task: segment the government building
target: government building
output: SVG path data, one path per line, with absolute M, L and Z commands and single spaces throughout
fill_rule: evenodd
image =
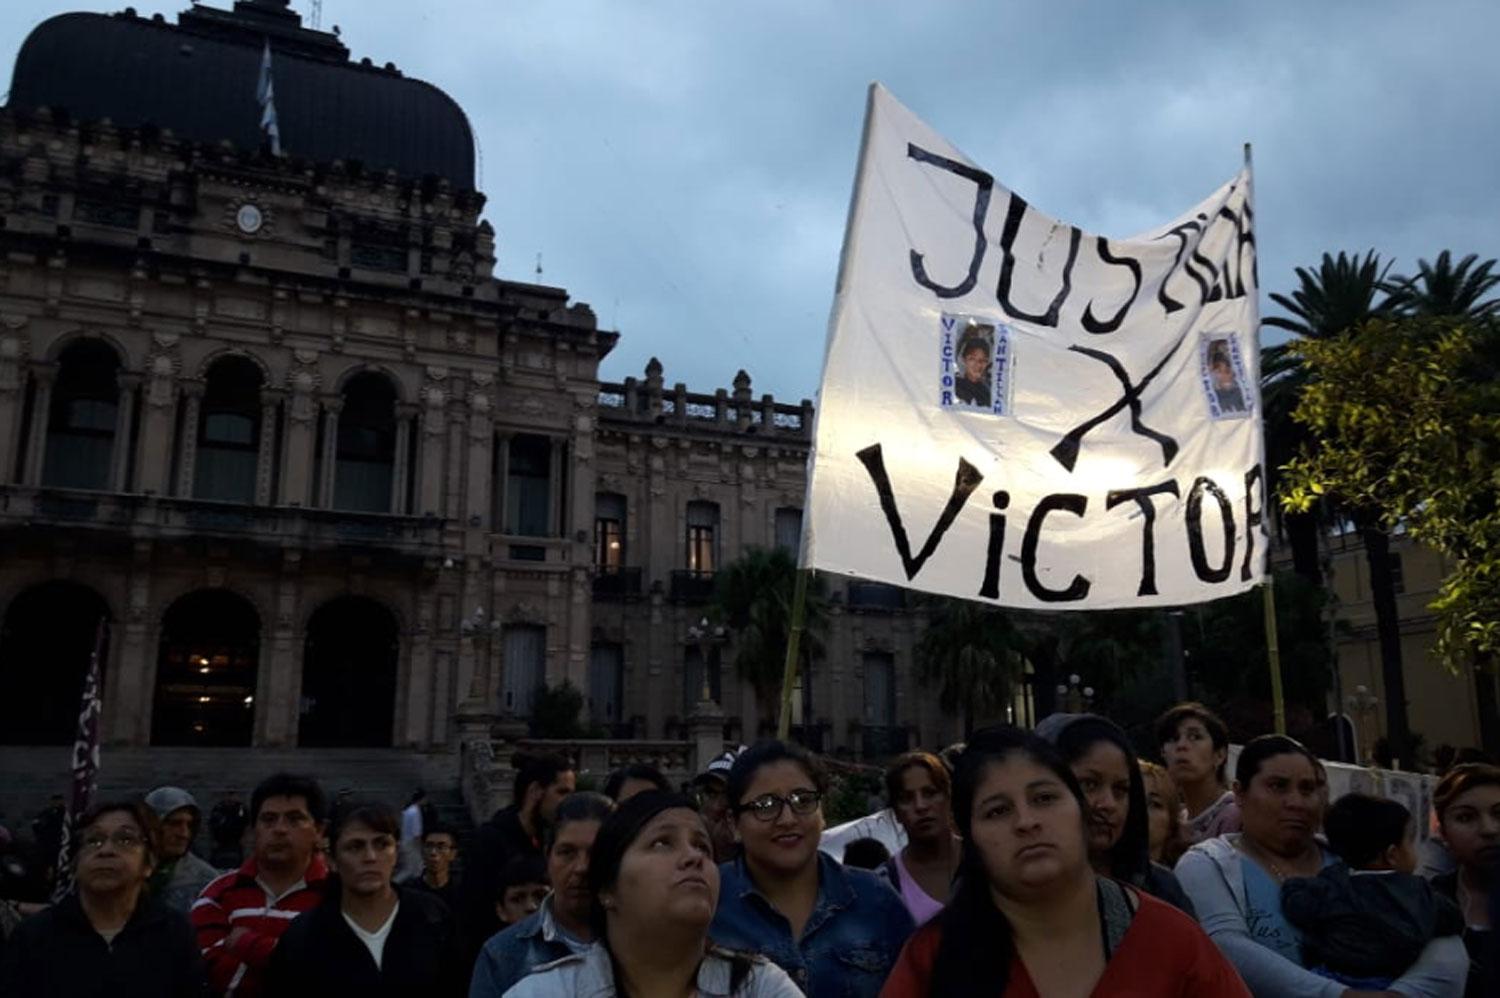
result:
M 0 752 L 15 806 L 64 778 L 85 671 L 103 619 L 103 785 L 134 789 L 171 779 L 208 793 L 289 764 L 340 779 L 458 788 L 467 747 L 523 736 L 538 692 L 568 682 L 585 694 L 584 720 L 611 750 L 593 757 L 600 766 L 639 756 L 690 769 L 688 746 L 754 740 L 775 713 L 735 676 L 733 636 L 702 625 L 717 571 L 749 548 L 797 544 L 813 407 L 754 394 L 744 371 L 725 389 L 698 393 L 669 382 L 656 359 L 622 384 L 600 383 L 599 365 L 621 339 L 564 290 L 495 277 L 497 241 L 475 183 L 475 141 L 464 111 L 436 86 L 351 54 L 337 35 L 312 29 L 282 0 L 238 0 L 232 10 L 196 5 L 176 18 L 73 13 L 43 21 L 22 44 L 0 125 Z M 956 730 L 914 685 L 911 653 L 918 617 L 895 588 L 837 582 L 831 587 L 825 653 L 797 692 L 796 723 L 809 745 L 858 757 L 951 739 Z M 262 128 L 261 77 L 271 79 L 277 139 Z

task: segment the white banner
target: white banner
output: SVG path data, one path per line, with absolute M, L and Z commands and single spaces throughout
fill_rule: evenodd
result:
M 1232 595 L 1262 581 L 1269 545 L 1260 407 L 1256 262 L 1249 168 L 1177 220 L 1129 240 L 1106 239 L 1045 216 L 972 163 L 876 84 L 872 88 L 817 411 L 803 566 L 1009 606 L 1054 610 L 1180 605 Z

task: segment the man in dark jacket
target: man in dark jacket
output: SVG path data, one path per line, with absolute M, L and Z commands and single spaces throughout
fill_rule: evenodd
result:
M 273 952 L 267 968 L 265 993 L 280 998 L 324 998 L 336 994 L 358 995 L 362 998 L 456 998 L 464 993 L 467 972 L 453 918 L 446 905 L 432 893 L 393 885 L 401 828 L 400 814 L 385 804 L 351 804 L 336 814 L 329 836 L 338 893 L 294 920 Z
M 74 891 L 54 906 L 22 922 L 8 942 L 0 968 L 0 995 L 48 998 L 199 998 L 206 987 L 204 969 L 190 924 L 183 915 L 146 899 L 144 887 L 156 861 L 155 818 L 142 803 L 100 803 L 85 816 L 79 838 Z
M 465 908 L 463 919 L 466 933 L 477 946 L 501 928 L 493 905 L 498 892 L 500 874 L 510 859 L 523 856 L 541 856 L 544 832 L 555 816 L 558 804 L 576 789 L 576 776 L 572 764 L 562 757 L 551 753 L 527 754 L 517 752 L 511 759 L 516 772 L 512 804 L 496 812 L 491 819 L 475 831 L 470 847 L 465 850 L 464 892 Z

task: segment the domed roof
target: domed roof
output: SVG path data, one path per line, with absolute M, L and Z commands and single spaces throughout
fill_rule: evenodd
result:
M 350 62 L 347 49 L 331 34 L 305 29 L 283 0 L 240 0 L 232 11 L 200 6 L 180 14 L 177 24 L 125 14 L 69 13 L 44 21 L 33 30 L 17 55 L 8 106 L 26 111 L 45 106 L 85 121 L 107 118 L 119 127 L 155 126 L 171 130 L 179 139 L 215 143 L 226 139 L 242 149 L 262 146 L 256 90 L 264 48 L 271 45 L 275 103 L 284 154 L 319 161 L 359 161 L 369 170 L 392 170 L 411 179 L 430 175 L 445 179 L 458 191 L 474 190 L 474 140 L 467 118 L 455 101 L 436 87 L 388 68 Z

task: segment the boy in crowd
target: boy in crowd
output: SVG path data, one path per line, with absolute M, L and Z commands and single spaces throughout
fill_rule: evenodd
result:
M 1415 826 L 1408 810 L 1396 801 L 1352 792 L 1338 799 L 1327 811 L 1325 829 L 1331 849 L 1345 861 L 1325 868 L 1318 877 L 1287 879 L 1282 889 L 1284 915 L 1304 934 L 1305 964 L 1355 989 L 1382 990 L 1405 972 L 1434 937 L 1461 933 L 1464 926 L 1458 908 L 1413 873 L 1417 865 Z
M 503 927 L 508 927 L 517 924 L 536 912 L 541 906 L 550 891 L 545 860 L 539 857 L 528 856 L 512 858 L 501 872 L 498 892 L 495 902 L 495 912 Z

